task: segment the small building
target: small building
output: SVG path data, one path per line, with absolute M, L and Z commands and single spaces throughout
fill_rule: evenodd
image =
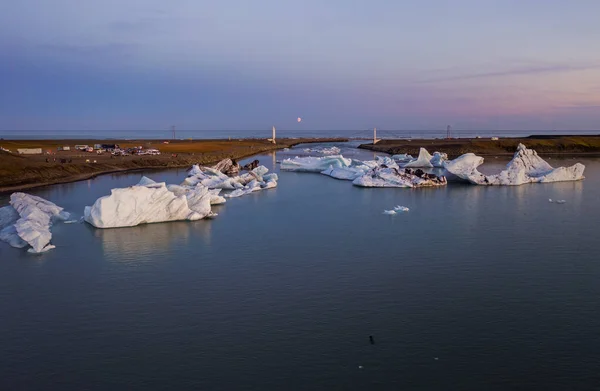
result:
M 94 144 L 94 149 L 96 150 L 103 149 L 102 144 Z
M 56 149 L 59 151 L 70 151 L 70 146 L 60 146 Z
M 86 150 L 90 147 L 87 145 L 76 145 L 73 147 L 77 150 Z
M 23 148 L 21 149 L 17 149 L 17 152 L 20 154 L 32 155 L 35 154 L 42 154 L 42 148 Z

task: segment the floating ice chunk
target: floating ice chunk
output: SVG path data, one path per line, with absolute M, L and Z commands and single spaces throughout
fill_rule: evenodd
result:
M 93 205 L 85 208 L 84 215 L 85 221 L 98 228 L 132 227 L 140 224 L 182 220 L 199 220 L 211 214 L 210 207 L 210 194 L 205 186 L 198 186 L 178 196 L 174 192 L 170 191 L 164 183 L 158 183 L 153 185 L 143 186 L 136 186 L 111 190 L 111 195 L 99 198 Z
M 395 215 L 398 213 L 394 210 L 384 210 L 383 214 L 388 215 Z
M 331 155 L 333 156 L 317 157 L 298 157 L 291 159 L 284 159 L 281 164 L 281 169 L 286 171 L 309 172 L 314 172 L 318 173 L 323 171 L 330 167 L 348 167 L 352 164 L 352 160 L 344 158 L 342 155 Z
M 549 202 L 552 203 L 554 201 L 551 199 L 549 199 Z
M 403 167 L 410 168 L 430 168 L 434 167 L 432 163 L 431 164 L 432 157 L 425 148 L 420 148 L 419 154 L 417 159 L 413 161 L 411 161 L 403 165 Z
M 420 187 L 430 187 L 443 186 L 447 184 L 446 178 L 424 173 L 422 170 L 401 169 L 391 168 L 376 168 L 357 178 L 353 182 L 354 185 L 364 187 L 403 187 L 407 188 Z
M 22 248 L 28 245 L 32 247 L 28 251 L 34 253 L 40 253 L 55 248 L 50 243 L 52 236 L 50 231 L 53 221 L 57 220 L 66 220 L 70 216 L 64 210 L 51 202 L 39 197 L 23 193 L 13 193 L 10 198 L 10 202 L 11 206 L 0 208 L 0 239 L 8 243 L 14 247 Z
M 393 208 L 395 209 L 394 210 L 398 212 L 408 212 L 409 210 L 409 208 L 404 206 L 397 206 Z
M 341 152 L 340 148 L 333 146 L 331 147 L 324 147 L 306 148 L 305 147 L 304 152 L 309 153 L 317 153 L 325 155 L 335 155 L 340 153 Z
M 557 200 L 556 203 L 558 204 L 562 204 L 566 203 L 566 200 Z
M 6 242 L 11 246 L 17 248 L 25 248 L 29 244 L 19 237 L 18 233 L 14 224 L 10 224 L 12 225 L 7 226 L 0 230 L 0 240 Z
M 440 168 L 444 168 L 444 164 L 448 159 L 448 157 L 446 153 L 434 152 L 433 156 L 430 161 L 433 167 Z
M 14 224 L 20 217 L 19 213 L 17 212 L 15 208 L 10 205 L 0 208 L 0 230 L 6 227 Z
M 411 155 L 407 154 L 397 154 L 392 156 L 391 155 L 391 159 L 401 163 L 407 163 L 413 160 L 415 160 Z
M 236 162 L 231 159 L 227 158 L 222 160 L 211 168 L 218 171 L 230 177 L 238 176 L 240 169 L 240 165 Z
M 542 183 L 562 181 L 572 181 L 584 179 L 583 173 L 585 168 L 583 164 L 577 163 L 570 167 L 564 167 L 554 168 L 536 154 L 535 150 L 527 149 L 523 144 L 519 144 L 513 158 L 507 165 L 505 169 L 498 174 L 486 176 L 477 170 L 477 167 L 483 163 L 483 158 L 475 155 L 471 153 L 463 155 L 452 161 L 446 162 L 445 167 L 446 171 L 474 184 L 483 185 L 520 185 L 526 183 Z
M 157 183 L 153 180 L 145 176 L 143 176 L 140 180 L 137 185 L 140 186 L 142 186 L 153 185 Z
M 321 174 L 327 175 L 333 178 L 343 180 L 354 180 L 360 176 L 364 175 L 366 170 L 354 167 L 329 167 L 329 168 L 321 172 Z

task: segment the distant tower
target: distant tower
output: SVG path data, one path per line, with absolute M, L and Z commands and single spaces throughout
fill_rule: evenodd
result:
M 449 124 L 447 127 L 447 137 L 445 138 L 450 139 L 452 138 L 451 130 L 452 132 L 452 128 Z
M 374 128 L 373 133 L 373 142 L 374 146 L 378 141 L 381 141 L 377 139 L 376 132 L 376 128 Z
M 272 128 L 272 138 L 271 140 L 273 144 L 276 144 L 276 130 L 274 125 Z
M 176 135 L 175 126 L 173 126 L 171 127 L 173 140 L 177 139 L 176 138 Z

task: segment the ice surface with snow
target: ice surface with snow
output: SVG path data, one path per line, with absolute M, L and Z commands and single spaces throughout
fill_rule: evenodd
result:
M 498 174 L 492 175 L 485 175 L 478 171 L 478 167 L 483 163 L 484 159 L 471 153 L 465 154 L 451 161 L 445 162 L 445 167 L 446 171 L 462 179 L 474 184 L 483 185 L 521 185 L 527 183 L 544 183 L 564 181 L 574 181 L 584 179 L 583 173 L 586 167 L 582 164 L 578 163 L 569 167 L 562 167 L 554 168 L 539 156 L 536 151 L 526 148 L 523 144 L 519 144 L 513 158 L 507 165 L 505 169 Z
M 267 167 L 260 165 L 249 171 L 234 177 L 229 177 L 214 168 L 210 168 L 197 166 L 193 166 L 187 177 L 180 186 L 187 187 L 195 186 L 199 184 L 204 186 L 212 191 L 221 189 L 234 191 L 226 193 L 221 196 L 214 192 L 211 202 L 213 205 L 225 202 L 225 198 L 234 198 L 257 191 L 271 189 L 277 187 L 278 176 L 274 173 L 270 173 Z
M 395 215 L 398 213 L 394 210 L 384 210 L 383 214 L 388 215 Z
M 398 154 L 391 156 L 391 160 L 392 159 L 400 163 L 407 163 L 413 160 L 415 160 L 412 155 L 406 154 Z
M 431 162 L 432 158 L 433 158 L 425 148 L 420 148 L 418 157 L 417 159 L 404 164 L 403 167 L 410 168 L 432 168 L 434 167 Z
M 187 189 L 177 189 L 179 195 L 168 189 L 165 183 L 158 183 L 142 178 L 141 184 L 125 188 L 119 188 L 111 190 L 111 194 L 100 198 L 91 206 L 86 207 L 84 213 L 85 221 L 97 228 L 106 228 L 129 227 L 147 223 L 152 223 L 181 220 L 197 220 L 207 217 L 212 214 L 210 207 L 211 194 L 205 186 L 200 185 Z
M 329 147 L 325 147 L 305 148 L 303 151 L 307 153 L 316 153 L 326 155 L 335 155 L 340 154 L 341 151 L 340 148 L 333 146 Z
M 448 157 L 446 153 L 434 152 L 433 156 L 424 148 L 420 148 L 418 157 L 415 160 L 411 155 L 403 154 L 396 154 L 390 158 L 399 163 L 402 167 L 411 168 L 444 168 L 444 162 L 448 160 Z
M 311 172 L 319 173 L 331 167 L 335 168 L 350 167 L 352 163 L 352 159 L 345 158 L 341 155 L 331 155 L 333 156 L 317 157 L 299 157 L 284 159 L 281 163 L 280 169 L 286 171 Z
M 445 186 L 447 183 L 445 177 L 438 177 L 434 175 L 424 173 L 420 170 L 389 168 L 384 166 L 372 169 L 363 175 L 357 178 L 353 182 L 354 185 L 362 187 L 392 187 L 407 188 L 430 187 Z
M 47 251 L 56 247 L 50 244 L 52 236 L 51 231 L 51 227 L 54 221 L 68 219 L 69 214 L 55 204 L 40 197 L 18 192 L 11 195 L 10 200 L 10 206 L 0 208 L 0 239 L 15 247 L 22 248 L 28 245 L 32 247 L 28 251 L 34 253 L 39 253 Z

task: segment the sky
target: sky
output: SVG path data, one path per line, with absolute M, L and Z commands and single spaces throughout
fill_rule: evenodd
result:
M 168 129 L 171 125 L 192 130 L 270 129 L 273 124 L 283 129 L 351 130 L 368 128 L 430 130 L 452 125 L 454 129 L 509 130 L 600 130 L 600 2 L 596 0 L 297 0 L 2 0 L 0 10 L 0 130 L 119 130 Z

